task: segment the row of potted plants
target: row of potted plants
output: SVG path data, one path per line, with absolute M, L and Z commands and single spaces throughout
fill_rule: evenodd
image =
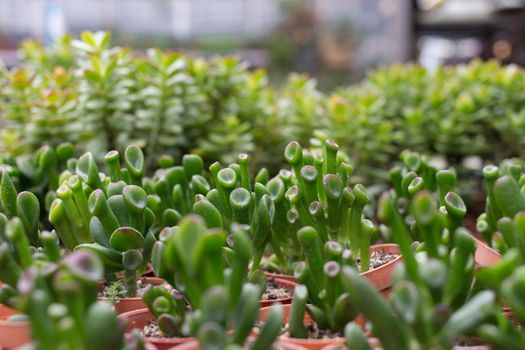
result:
M 381 180 L 383 173 L 404 149 L 443 156 L 454 165 L 459 165 L 462 159 L 476 155 L 491 161 L 499 161 L 510 156 L 523 156 L 523 98 L 520 93 L 525 85 L 525 73 L 515 66 L 503 67 L 494 62 L 475 62 L 465 66 L 441 68 L 433 72 L 417 66 L 394 66 L 373 71 L 362 83 L 326 94 L 318 90 L 315 81 L 301 75 L 291 75 L 282 88 L 273 88 L 263 70 L 249 71 L 246 64 L 234 58 L 197 59 L 180 53 L 166 53 L 151 49 L 146 55 L 137 54 L 126 48 L 110 47 L 110 33 L 86 33 L 78 40 L 65 40 L 47 51 L 34 45 L 23 45 L 23 64 L 11 70 L 0 69 L 0 102 L 2 113 L 2 131 L 0 138 L 2 148 L 14 156 L 33 153 L 42 143 L 72 142 L 93 153 L 97 159 L 114 148 L 121 152 L 130 144 L 137 144 L 145 151 L 151 165 L 163 154 L 179 159 L 184 153 L 197 152 L 207 161 L 219 160 L 228 164 L 234 162 L 238 153 L 250 153 L 258 163 L 275 170 L 282 164 L 281 150 L 291 138 L 305 144 L 317 131 L 336 141 L 352 158 L 360 175 Z
M 438 170 L 425 157 L 413 152 L 403 152 L 400 165 L 390 171 L 392 190 L 383 193 L 377 204 L 363 185 L 354 183 L 353 168 L 348 157 L 334 141 L 326 140 L 313 148 L 303 149 L 297 141 L 289 143 L 283 154 L 290 166 L 271 178 L 265 169 L 253 174 L 246 154 L 239 155 L 237 162 L 224 167 L 218 161 L 205 170 L 203 159 L 195 155 L 184 155 L 180 166 L 167 161 L 149 177 L 146 166 L 148 161 L 138 146 L 129 146 L 122 155 L 111 150 L 100 165 L 90 152 L 75 158 L 67 145 L 41 150 L 30 164 L 33 169 L 45 169 L 46 157 L 54 160 L 50 170 L 41 173 L 41 186 L 25 185 L 15 167 L 4 167 L 0 183 L 0 281 L 0 302 L 30 319 L 14 326 L 30 328 L 34 348 L 50 349 L 56 337 L 72 348 L 144 346 L 215 349 L 249 347 L 254 349 L 347 346 L 351 348 L 418 349 L 466 346 L 476 343 L 518 347 L 524 344 L 519 322 L 522 316 L 521 269 L 523 251 L 521 241 L 522 167 L 516 162 L 484 170 L 495 185 L 488 188 L 487 211 L 478 221 L 478 228 L 493 218 L 499 227 L 496 232 L 480 231 L 506 255 L 502 256 L 472 236 L 464 226 L 467 208 L 455 188 L 456 176 L 453 170 Z M 113 303 L 117 315 L 95 300 Z M 27 338 L 3 345 L 10 347 L 29 342 Z M 146 338 L 146 345 L 132 332 L 135 328 Z M 394 243 L 372 246 L 378 240 Z M 498 206 L 490 207 L 492 195 Z M 90 340 L 90 332 L 101 333 Z M 153 272 L 155 279 L 142 277 Z M 130 334 L 126 344 L 122 333 Z M 499 217 L 490 211 L 499 208 Z

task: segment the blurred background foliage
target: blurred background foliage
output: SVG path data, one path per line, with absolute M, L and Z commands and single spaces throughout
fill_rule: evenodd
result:
M 161 0 L 112 0 L 85 2 L 74 0 L 0 0 L 0 76 L 0 150 L 6 163 L 20 165 L 44 144 L 53 147 L 71 141 L 79 151 L 90 150 L 99 160 L 110 149 L 122 150 L 129 144 L 138 144 L 153 162 L 165 154 L 175 159 L 188 152 L 201 154 L 208 163 L 218 160 L 225 164 L 233 162 L 241 151 L 251 154 L 254 168 L 264 166 L 274 173 L 283 163 L 281 151 L 291 139 L 315 146 L 318 139 L 332 138 L 351 156 L 360 182 L 369 183 L 389 177 L 387 171 L 403 150 L 409 149 L 430 155 L 443 166 L 456 166 L 462 179 L 480 179 L 479 164 L 522 155 L 525 141 L 524 71 L 512 62 L 524 64 L 525 5 L 507 1 L 471 0 L 468 7 L 460 0 L 239 0 Z M 464 193 L 480 191 L 478 181 L 465 181 Z M 107 32 L 82 32 L 87 28 L 111 30 Z M 16 13 L 28 13 L 23 19 Z
M 80 40 L 64 39 L 48 51 L 33 42 L 22 45 L 24 64 L 12 69 L 2 69 L 0 77 L 2 131 L 0 139 L 2 150 L 14 156 L 32 152 L 46 142 L 53 146 L 68 141 L 101 157 L 110 149 L 122 150 L 131 143 L 139 144 L 148 154 L 178 156 L 191 151 L 210 161 L 232 162 L 240 152 L 251 153 L 258 165 L 274 170 L 282 163 L 281 150 L 288 141 L 294 139 L 306 145 L 315 134 L 334 139 L 351 157 L 365 177 L 386 177 L 385 171 L 403 150 L 408 148 L 422 153 L 440 155 L 455 164 L 463 164 L 466 157 L 479 156 L 478 161 L 489 160 L 496 162 L 507 157 L 524 155 L 525 125 L 525 72 L 516 66 L 502 66 L 495 62 L 475 61 L 469 64 L 431 70 L 415 65 L 395 65 L 371 71 L 361 83 L 339 88 L 330 93 L 320 91 L 315 80 L 305 75 L 291 74 L 280 88 L 271 86 L 265 70 L 249 70 L 247 64 L 235 57 L 217 56 L 206 59 L 151 49 L 144 55 L 111 45 L 109 32 L 85 33 Z

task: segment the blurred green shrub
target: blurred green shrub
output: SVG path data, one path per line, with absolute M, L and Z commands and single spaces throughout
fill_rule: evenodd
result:
M 109 33 L 85 33 L 80 40 L 65 39 L 57 46 L 46 51 L 34 42 L 23 46 L 23 65 L 12 70 L 0 69 L 0 150 L 14 156 L 31 153 L 46 143 L 55 146 L 63 142 L 72 142 L 83 151 L 89 150 L 99 159 L 109 149 L 123 150 L 130 143 L 139 144 L 151 160 L 165 155 L 175 158 L 193 151 L 205 159 L 230 163 L 240 153 L 251 153 L 254 165 L 267 166 L 270 171 L 277 169 L 281 161 L 280 151 L 290 139 L 306 143 L 315 135 L 323 135 L 336 141 L 358 166 L 365 181 L 370 177 L 385 177 L 385 171 L 403 150 L 408 148 L 426 154 L 441 154 L 457 165 L 467 156 L 474 155 L 495 162 L 513 156 L 525 157 L 525 71 L 513 66 L 503 67 L 495 62 L 473 62 L 467 65 L 441 68 L 432 72 L 415 65 L 398 65 L 373 71 L 362 83 L 326 94 L 318 90 L 315 81 L 306 76 L 293 74 L 282 88 L 272 88 L 264 70 L 249 71 L 247 64 L 233 57 L 192 58 L 181 53 L 166 53 L 152 49 L 145 56 L 120 47 L 111 47 Z

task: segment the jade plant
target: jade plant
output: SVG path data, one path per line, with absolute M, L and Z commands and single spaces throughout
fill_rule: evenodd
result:
M 477 294 L 455 311 L 451 312 L 447 310 L 446 305 L 434 304 L 427 295 L 427 290 L 420 291 L 415 286 L 408 284 L 399 286 L 394 289 L 390 302 L 385 301 L 383 297 L 365 279 L 349 268 L 346 268 L 343 272 L 342 282 L 346 289 L 355 295 L 356 308 L 363 314 L 372 325 L 373 335 L 377 337 L 383 349 L 419 349 L 438 348 L 449 349 L 458 344 L 471 344 L 476 335 L 476 331 L 480 325 L 492 323 L 497 311 L 494 306 L 495 296 L 492 291 L 483 291 Z M 354 338 L 359 331 L 357 327 L 353 327 L 353 331 L 348 334 Z M 360 345 L 365 349 L 372 349 L 364 344 L 361 333 Z M 358 341 L 354 339 L 347 342 Z M 366 295 L 366 299 L 361 296 Z
M 379 218 L 387 225 L 382 227 L 382 232 L 387 239 L 391 239 L 395 232 L 405 232 L 404 243 L 397 242 L 401 248 L 406 250 L 411 241 L 422 241 L 430 250 L 429 254 L 437 257 L 439 244 L 443 244 L 451 250 L 456 230 L 462 226 L 467 212 L 465 203 L 460 195 L 454 191 L 457 179 L 453 169 L 438 170 L 428 162 L 428 158 L 412 152 L 404 152 L 401 157 L 404 166 L 396 166 L 390 171 L 391 181 L 393 187 L 391 191 L 384 192 L 378 206 Z
M 193 318 L 190 322 L 190 326 L 194 331 L 201 346 L 204 350 L 226 349 L 231 350 L 245 349 L 258 350 L 270 349 L 280 334 L 283 322 L 283 312 L 280 304 L 274 304 L 264 320 L 264 324 L 255 338 L 249 339 L 253 328 L 257 322 L 260 308 L 259 299 L 261 292 L 258 286 L 247 283 L 242 286 L 237 304 L 232 309 L 228 303 L 229 297 L 226 289 L 219 287 L 211 288 L 205 295 L 202 311 L 194 314 Z
M 219 285 L 229 285 L 230 305 L 235 305 L 242 285 L 248 274 L 248 266 L 252 250 L 252 246 L 246 234 L 245 230 L 238 226 L 232 228 L 232 233 L 230 237 L 231 247 L 226 247 L 226 234 L 224 230 L 217 228 L 207 228 L 203 219 L 199 216 L 193 214 L 183 218 L 178 226 L 165 228 L 159 235 L 159 239 L 154 245 L 152 257 L 153 266 L 157 276 L 163 278 L 183 294 L 191 306 L 195 308 L 200 308 L 203 300 L 203 294 L 212 287 Z M 226 269 L 228 263 L 231 264 L 231 269 Z M 230 274 L 225 276 L 225 270 Z M 225 253 L 229 260 L 225 260 Z
M 289 332 L 291 337 L 298 338 L 306 338 L 308 334 L 303 320 L 306 312 L 311 316 L 320 330 L 330 331 L 333 335 L 342 334 L 347 323 L 353 320 L 357 315 L 350 294 L 344 291 L 340 280 L 340 276 L 343 266 L 355 266 L 355 262 L 349 249 L 345 249 L 343 245 L 335 241 L 328 241 L 323 245 L 314 227 L 305 227 L 298 231 L 298 238 L 306 258 L 304 262 L 297 263 L 295 267 L 295 276 L 301 284 L 295 288 L 289 320 Z
M 478 217 L 477 222 L 477 228 L 488 244 L 503 252 L 514 247 L 519 247 L 523 251 L 522 239 L 520 233 L 514 231 L 512 227 L 512 220 L 521 214 L 518 213 L 525 211 L 525 197 L 523 194 L 523 185 L 525 185 L 525 176 L 522 163 L 516 160 L 505 160 L 500 166 L 488 165 L 483 168 L 483 174 L 487 192 L 485 212 Z
M 0 279 L 6 287 L 8 289 L 16 287 L 24 271 L 34 265 L 46 265 L 57 261 L 61 258 L 62 254 L 57 235 L 54 231 L 43 231 L 38 233 L 39 243 L 42 243 L 37 247 L 31 245 L 25 229 L 23 221 L 17 217 L 8 220 L 6 216 L 0 213 Z
M 124 155 L 125 167 L 121 167 L 118 152 L 112 152 L 105 158 L 110 175 L 99 173 L 97 164 L 92 154 L 87 152 L 76 161 L 75 173 L 66 170 L 61 176 L 61 184 L 57 192 L 57 197 L 51 205 L 50 220 L 55 227 L 63 243 L 68 250 L 87 249 L 97 253 L 103 259 L 107 274 L 123 271 L 127 296 L 134 296 L 136 292 L 137 282 L 148 264 L 152 246 L 156 239 L 151 229 L 156 218 L 152 210 L 148 208 L 148 196 L 143 188 L 144 158 L 140 148 L 130 145 Z
M 96 302 L 96 288 L 98 280 L 103 277 L 103 266 L 101 261 L 94 255 L 87 252 L 74 252 L 63 260 L 41 267 L 34 265 L 25 270 L 16 288 L 10 290 L 14 293 L 7 299 L 8 305 L 12 306 L 26 314 L 31 322 L 31 332 L 33 343 L 23 348 L 44 350 L 57 348 L 80 349 L 132 349 L 124 344 L 124 325 L 118 321 L 110 305 Z M 135 349 L 144 348 L 139 346 Z
M 269 181 L 264 170 L 253 177 L 250 174 L 248 154 L 240 154 L 238 158 L 238 163 L 231 164 L 223 169 L 219 163 L 215 163 L 210 166 L 212 189 L 204 196 L 199 196 L 193 207 L 194 212 L 203 216 L 207 222 L 209 226 L 229 228 L 236 224 L 245 225 L 249 230 L 255 251 L 251 268 L 252 273 L 257 271 L 264 255 L 269 247 L 275 255 L 279 266 L 286 267 L 289 263 L 284 251 L 289 249 L 288 225 L 285 221 L 285 211 L 280 211 L 286 208 L 284 201 L 285 185 L 277 176 Z
M 10 179 L 5 182 L 11 182 L 17 190 L 21 192 L 26 191 L 33 193 L 42 205 L 41 216 L 49 211 L 50 204 L 56 196 L 56 191 L 59 185 L 59 178 L 62 171 L 72 167 L 75 161 L 74 154 L 74 149 L 72 143 L 62 143 L 55 146 L 45 144 L 32 154 L 17 156 L 18 157 L 7 156 L 3 158 L 0 167 L 3 173 L 7 173 Z M 41 223 L 45 226 L 49 226 L 44 218 L 40 218 Z M 4 184 L 12 187 L 9 183 Z
M 156 228 L 159 230 L 164 227 L 175 226 L 183 215 L 186 215 L 194 210 L 197 195 L 206 195 L 210 189 L 209 179 L 204 172 L 204 163 L 201 157 L 193 154 L 183 155 L 181 165 L 173 165 L 167 166 L 156 171 L 154 177 L 144 182 L 144 187 L 148 194 L 148 205 L 152 210 L 157 218 Z
M 178 337 L 197 336 L 208 349 L 214 343 L 221 348 L 230 342 L 239 345 L 243 345 L 257 317 L 259 306 L 259 301 L 264 283 L 259 277 L 255 279 L 257 285 L 247 284 L 248 268 L 253 249 L 246 228 L 238 224 L 232 224 L 231 235 L 227 238 L 225 232 L 219 228 L 207 228 L 203 219 L 195 215 L 189 215 L 182 219 L 179 226 L 165 229 L 160 233 L 160 239 L 155 245 L 152 259 L 155 270 L 159 276 L 165 278 L 176 290 L 170 291 L 158 286 L 150 286 L 144 294 L 143 299 L 149 307 L 151 313 L 156 316 L 159 328 L 163 335 L 169 337 Z M 273 312 L 269 319 L 270 323 L 263 332 L 266 335 L 252 345 L 257 349 L 262 349 L 273 342 L 281 327 L 273 324 L 282 320 L 281 310 Z M 231 326 L 235 330 L 231 338 L 226 332 Z
M 205 292 L 214 286 L 226 284 L 223 270 L 226 266 L 222 255 L 223 247 L 226 242 L 225 233 L 220 229 L 208 229 L 201 218 L 197 216 L 189 216 L 182 219 L 179 226 L 164 229 L 160 234 L 159 241 L 155 243 L 152 259 L 154 269 L 157 275 L 163 278 L 178 290 L 172 293 L 160 287 L 149 287 L 143 298 L 150 310 L 158 319 L 159 328 L 167 337 L 184 336 L 183 327 L 186 317 L 187 310 L 186 299 L 191 309 L 201 309 Z M 246 274 L 248 262 L 246 258 L 244 269 L 244 274 Z M 237 282 L 242 284 L 242 276 Z M 232 289 L 232 299 L 236 292 Z M 232 279 L 232 284 L 237 280 Z
M 7 171 L 2 171 L 0 181 L 0 209 L 3 219 L 9 219 L 17 217 L 23 225 L 23 233 L 28 245 L 39 246 L 38 232 L 40 217 L 40 205 L 38 199 L 33 193 L 26 191 L 18 193 Z
M 352 296 L 353 305 L 372 325 L 372 332 L 379 340 L 384 349 L 409 349 L 448 348 L 465 342 L 469 343 L 481 324 L 494 322 L 497 309 L 495 293 L 489 290 L 478 291 L 473 287 L 475 243 L 468 232 L 461 228 L 455 233 L 452 251 L 445 258 L 420 257 L 421 264 L 411 265 L 416 259 L 415 254 L 411 251 L 404 255 L 405 266 L 397 271 L 394 281 L 394 287 L 388 302 L 377 292 L 371 284 L 350 267 L 343 267 L 341 274 L 341 282 L 343 289 Z
M 525 336 L 522 330 L 522 326 L 525 321 L 525 310 L 523 306 L 523 287 L 525 284 L 525 270 L 523 266 L 515 259 L 516 254 L 510 252 L 505 255 L 502 261 L 492 267 L 488 267 L 480 270 L 480 278 L 486 283 L 492 286 L 507 304 L 508 309 L 504 313 L 499 315 L 496 323 L 483 325 L 479 328 L 478 332 L 483 339 L 495 348 L 508 349 L 522 349 L 525 345 Z
M 311 226 L 315 227 L 322 242 L 330 240 L 335 240 L 349 246 L 354 258 L 361 256 L 364 260 L 368 258 L 371 235 L 365 228 L 364 210 L 369 200 L 366 190 L 361 184 L 351 185 L 351 176 L 353 172 L 353 167 L 345 154 L 339 151 L 339 146 L 331 140 L 324 140 L 319 143 L 318 148 L 309 151 L 303 151 L 299 143 L 295 142 L 289 143 L 285 150 L 285 158 L 291 166 L 294 175 L 293 184 L 285 194 L 291 208 L 288 213 L 288 220 L 297 221 L 297 227 Z M 368 266 L 363 266 L 366 271 Z

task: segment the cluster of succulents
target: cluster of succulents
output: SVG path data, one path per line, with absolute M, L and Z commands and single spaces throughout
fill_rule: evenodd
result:
M 200 155 L 184 154 L 179 165 L 170 158 L 162 158 L 153 172 L 146 164 L 155 164 L 138 146 L 130 145 L 121 153 L 114 149 L 99 160 L 89 151 L 77 158 L 70 143 L 40 149 L 23 163 L 10 160 L 1 169 L 0 190 L 0 303 L 17 311 L 31 327 L 31 347 L 47 350 L 59 343 L 65 348 L 114 348 L 131 349 L 163 343 L 158 338 L 208 350 L 250 348 L 256 350 L 300 346 L 310 342 L 364 349 L 380 346 L 385 349 L 408 349 L 449 348 L 457 345 L 479 343 L 518 349 L 525 344 L 521 326 L 523 320 L 523 224 L 523 163 L 512 159 L 483 169 L 487 187 L 486 210 L 477 221 L 480 236 L 501 253 L 491 250 L 466 228 L 467 206 L 459 194 L 455 169 L 438 169 L 426 156 L 407 151 L 400 154 L 400 163 L 390 170 L 391 189 L 379 196 L 358 182 L 350 157 L 333 141 L 320 135 L 309 149 L 292 140 L 283 150 L 284 166 L 273 178 L 265 167 L 254 173 L 248 154 L 239 154 L 231 164 L 212 163 L 207 169 Z M 291 296 L 266 308 L 261 308 L 261 301 L 276 274 L 292 283 Z M 141 309 L 124 313 L 105 303 L 108 283 L 117 286 L 117 298 L 108 298 L 111 304 L 142 298 Z M 136 311 L 142 311 L 158 329 L 156 336 L 127 323 Z M 374 265 L 374 252 L 381 251 L 377 242 L 387 242 L 396 247 L 393 259 Z M 163 283 L 143 285 L 143 276 L 150 266 Z M 480 249 L 487 249 L 498 258 L 492 263 L 481 261 Z
M 431 72 L 412 66 L 393 67 L 372 73 L 362 84 L 325 95 L 305 76 L 293 75 L 282 89 L 272 89 L 263 70 L 251 71 L 235 58 L 194 59 L 182 54 L 150 50 L 145 58 L 121 47 L 110 47 L 109 33 L 84 33 L 81 40 L 66 39 L 48 52 L 32 42 L 23 47 L 24 64 L 12 70 L 0 69 L 0 282 L 0 314 L 7 307 L 17 315 L 4 322 L 32 329 L 15 344 L 38 349 L 165 349 L 180 343 L 181 349 L 295 349 L 346 346 L 351 349 L 444 349 L 475 344 L 505 349 L 525 349 L 525 225 L 525 162 L 511 158 L 476 170 L 484 179 L 483 213 L 469 211 L 461 170 L 438 165 L 431 157 L 438 152 L 454 164 L 472 154 L 495 161 L 522 154 L 522 98 L 515 92 L 525 84 L 525 75 L 518 69 L 485 62 Z M 0 346 L 13 347 L 5 342 L 0 319 Z M 282 288 L 285 294 L 269 297 L 273 288 Z M 399 156 L 398 165 L 384 171 Z

